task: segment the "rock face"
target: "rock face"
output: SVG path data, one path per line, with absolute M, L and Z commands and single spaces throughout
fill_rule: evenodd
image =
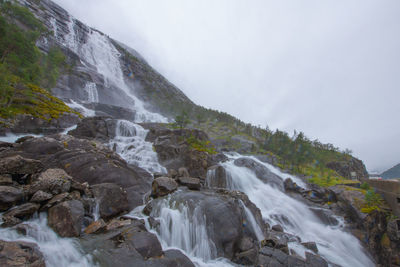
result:
M 335 171 L 340 175 L 348 179 L 356 179 L 360 180 L 364 179 L 368 179 L 368 173 L 366 170 L 365 166 L 362 161 L 351 156 L 350 160 L 346 161 L 341 161 L 331 162 L 326 165 L 329 168 Z M 352 173 L 356 174 L 353 178 Z
M 24 266 L 39 267 L 44 267 L 46 266 L 44 258 L 41 252 L 39 251 L 39 247 L 35 244 L 30 243 L 21 241 L 15 242 L 8 242 L 0 240 L 0 266 L 20 267 Z
M 98 184 L 91 187 L 94 196 L 99 206 L 99 212 L 101 217 L 106 219 L 107 218 L 113 217 L 121 213 L 129 210 L 129 203 L 127 197 L 127 193 L 119 186 L 115 184 L 109 183 L 102 184 Z
M 233 161 L 236 166 L 249 168 L 249 169 L 253 171 L 260 180 L 278 187 L 279 188 L 283 189 L 283 182 L 281 178 L 273 173 L 267 168 L 254 160 L 249 158 L 240 158 Z
M 227 188 L 228 179 L 227 176 L 225 168 L 219 165 L 215 165 L 215 166 L 210 167 L 207 172 L 206 185 L 207 186 L 211 188 Z
M 81 230 L 83 223 L 84 211 L 83 204 L 76 200 L 69 201 L 63 202 L 49 209 L 48 216 L 48 223 L 50 227 L 62 237 L 76 237 L 80 235 Z

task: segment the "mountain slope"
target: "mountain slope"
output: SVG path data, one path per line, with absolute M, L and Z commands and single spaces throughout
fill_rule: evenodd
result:
M 385 179 L 391 179 L 400 178 L 400 164 L 398 164 L 393 167 L 387 170 L 381 174 L 382 178 Z

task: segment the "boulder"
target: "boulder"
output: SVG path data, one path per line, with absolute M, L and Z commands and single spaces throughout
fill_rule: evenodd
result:
M 22 200 L 23 196 L 23 191 L 20 189 L 15 187 L 7 186 L 0 186 L 0 211 L 4 211 L 7 210 L 13 206 L 17 203 Z
M 179 184 L 180 184 L 187 187 L 192 190 L 200 190 L 201 186 L 200 179 L 196 178 L 186 177 L 179 177 L 178 180 Z
M 21 241 L 14 242 L 4 241 L 0 240 L 0 266 L 19 267 L 25 266 L 38 267 L 46 267 L 45 260 L 37 245 L 32 243 Z
M 299 186 L 294 182 L 293 182 L 291 178 L 287 178 L 284 182 L 284 187 L 285 191 L 299 192 L 301 191 L 301 187 Z
M 132 222 L 132 220 L 130 219 L 123 220 L 119 219 L 114 219 L 106 225 L 106 230 L 108 231 L 123 227 L 131 224 Z
M 73 130 L 69 131 L 68 134 L 74 136 L 78 138 L 95 139 L 101 140 L 103 142 L 107 142 L 111 139 L 115 137 L 116 120 L 114 120 L 110 117 L 102 116 L 98 116 L 94 117 L 85 117 L 82 121 L 78 123 L 77 127 Z
M 278 225 L 273 225 L 271 229 L 277 232 L 283 232 L 283 227 L 282 226 L 277 224 Z
M 76 237 L 80 235 L 82 224 L 83 224 L 84 210 L 83 204 L 80 201 L 74 200 L 63 202 L 49 209 L 48 216 L 48 223 L 50 227 L 62 237 Z
M 40 161 L 23 157 L 19 155 L 3 158 L 0 159 L 0 174 L 10 174 L 15 175 L 28 174 L 32 174 L 40 172 L 43 168 L 43 164 Z
M 44 172 L 42 172 L 36 181 L 30 186 L 29 191 L 32 195 L 33 194 L 40 190 L 54 195 L 69 192 L 71 187 L 71 183 L 72 177 L 67 174 L 63 169 L 49 169 Z
M 66 200 L 68 200 L 69 196 L 69 193 L 66 192 L 55 196 L 43 206 L 42 205 L 41 211 L 44 211 L 52 207 L 53 206 L 58 204 Z
M 178 187 L 178 185 L 174 179 L 166 177 L 159 177 L 154 180 L 152 184 L 152 195 L 155 197 L 159 197 L 167 195 L 175 191 Z
M 276 186 L 281 189 L 283 189 L 283 182 L 281 178 L 275 174 L 271 172 L 268 168 L 256 161 L 250 158 L 239 158 L 234 161 L 234 165 L 241 167 L 245 167 L 251 170 L 256 174 L 257 178 L 258 178 L 266 183 Z
M 53 196 L 52 194 L 44 192 L 40 190 L 36 192 L 32 197 L 30 201 L 33 202 L 35 202 L 40 203 L 48 200 L 52 198 Z
M 98 203 L 100 216 L 105 219 L 109 218 L 124 212 L 129 211 L 129 205 L 126 191 L 124 190 L 118 185 L 111 183 L 105 183 L 101 184 L 98 184 L 91 187 L 92 192 L 94 197 Z

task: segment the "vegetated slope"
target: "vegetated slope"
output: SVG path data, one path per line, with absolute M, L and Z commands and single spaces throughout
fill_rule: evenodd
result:
M 178 116 L 186 117 L 185 126 L 201 129 L 208 133 L 217 149 L 221 151 L 237 151 L 243 153 L 259 154 L 263 155 L 275 164 L 291 171 L 309 176 L 317 177 L 313 182 L 331 185 L 350 177 L 349 173 L 357 169 L 357 178 L 366 177 L 365 166 L 351 156 L 349 151 L 341 151 L 332 144 L 323 144 L 317 140 L 311 140 L 302 133 L 296 133 L 291 136 L 287 133 L 279 130 L 273 131 L 245 123 L 227 113 L 205 108 L 194 103 L 181 91 L 150 66 L 135 50 L 110 38 L 102 33 L 85 25 L 72 17 L 63 9 L 49 0 L 36 1 L 30 0 L 20 0 L 19 2 L 33 12 L 37 19 L 20 7 L 13 9 L 22 11 L 23 17 L 18 13 L 8 14 L 8 23 L 14 27 L 20 27 L 18 31 L 28 36 L 21 43 L 26 44 L 33 57 L 21 62 L 31 62 L 26 71 L 18 75 L 24 77 L 24 83 L 32 82 L 50 89 L 54 95 L 68 101 L 70 99 L 95 109 L 99 104 L 115 105 L 129 108 L 134 104 L 127 100 L 124 90 L 110 83 L 101 71 L 92 66 L 89 58 L 82 58 L 105 47 L 112 51 L 100 51 L 102 54 L 93 60 L 107 59 L 117 54 L 117 68 L 121 70 L 123 81 L 131 92 L 140 99 L 148 110 L 161 113 L 172 120 Z M 95 103 L 88 103 L 88 93 L 85 89 L 89 85 L 95 86 L 98 96 Z M 26 106 L 17 101 L 18 105 L 11 108 L 6 99 L 3 99 L 9 113 Z M 12 84 L 10 81 L 1 84 Z M 116 62 L 101 62 L 107 64 Z M 16 92 L 15 87 L 10 92 Z M 100 41 L 102 47 L 97 46 Z
M 381 174 L 382 178 L 387 179 L 391 179 L 400 178 L 400 164 L 398 164 L 393 167 L 387 170 Z
M 55 85 L 60 73 L 67 70 L 68 66 L 65 62 L 65 56 L 59 48 L 55 47 L 51 47 L 47 53 L 40 51 L 36 45 L 36 42 L 41 36 L 49 34 L 48 30 L 44 27 L 42 23 L 37 19 L 25 8 L 6 1 L 0 1 L 0 8 L 0 110 L 1 124 L 10 125 L 8 119 L 12 119 L 21 114 L 27 114 L 45 121 L 50 121 L 58 118 L 65 113 L 78 113 L 72 110 L 60 100 L 52 95 L 45 89 L 49 89 Z

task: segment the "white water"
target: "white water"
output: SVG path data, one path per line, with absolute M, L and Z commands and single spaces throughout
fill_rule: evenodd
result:
M 99 98 L 96 84 L 92 82 L 87 82 L 84 88 L 85 91 L 87 95 L 87 102 L 91 102 L 89 103 L 95 102 L 99 102 Z
M 20 234 L 16 231 L 9 228 L 0 228 L 0 239 L 6 241 L 24 241 L 37 244 L 45 259 L 46 266 L 73 267 L 84 267 L 95 266 L 90 255 L 86 255 L 80 251 L 78 242 L 71 238 L 60 238 L 52 229 L 47 226 L 47 214 L 40 214 L 40 216 L 23 223 L 29 225 L 26 237 Z
M 13 134 L 9 133 L 5 135 L 7 136 L 0 136 L 0 141 L 5 142 L 13 143 L 20 138 L 26 136 L 41 137 L 44 135 L 30 134 Z
M 193 263 L 199 267 L 231 267 L 235 265 L 225 258 L 216 258 L 216 249 L 214 244 L 208 235 L 206 227 L 206 220 L 199 206 L 192 210 L 188 208 L 187 203 L 182 203 L 178 204 L 169 197 L 161 201 L 153 208 L 152 215 L 161 222 L 157 229 L 152 229 L 146 217 L 142 212 L 144 206 L 138 207 L 128 215 L 134 218 L 145 219 L 147 230 L 155 234 L 162 245 L 163 250 L 172 249 L 178 249 L 188 256 Z
M 157 153 L 153 151 L 153 147 L 152 143 L 145 141 L 146 136 L 148 131 L 141 126 L 132 122 L 124 120 L 118 120 L 116 127 L 116 134 L 115 138 L 111 141 L 109 145 L 111 149 L 115 149 L 118 154 L 129 163 L 135 165 L 144 169 L 151 173 L 157 172 L 162 173 L 167 173 L 167 170 L 163 166 L 158 163 Z
M 89 109 L 71 99 L 70 98 L 71 103 L 66 103 L 69 107 L 79 112 L 84 116 L 86 117 L 90 117 L 95 116 L 95 111 L 91 109 Z
M 257 223 L 252 213 L 245 205 L 242 201 L 241 199 L 240 201 L 241 205 L 245 211 L 246 221 L 249 222 L 252 229 L 257 238 L 257 240 L 261 242 L 261 241 L 265 239 L 264 235 L 260 227 Z
M 259 180 L 253 172 L 247 168 L 236 166 L 233 162 L 236 157 L 232 157 L 230 161 L 220 164 L 226 169 L 227 173 L 231 180 L 232 187 L 229 189 L 239 190 L 247 194 L 249 198 L 261 211 L 263 217 L 270 225 L 281 224 L 285 231 L 300 237 L 302 242 L 313 241 L 317 243 L 319 254 L 329 261 L 342 266 L 357 267 L 374 266 L 370 259 L 368 258 L 359 242 L 355 237 L 341 229 L 340 226 L 328 226 L 322 223 L 313 213 L 308 206 L 292 198 L 281 191 Z M 269 164 L 261 163 L 269 168 Z M 288 176 L 286 173 L 284 177 Z

